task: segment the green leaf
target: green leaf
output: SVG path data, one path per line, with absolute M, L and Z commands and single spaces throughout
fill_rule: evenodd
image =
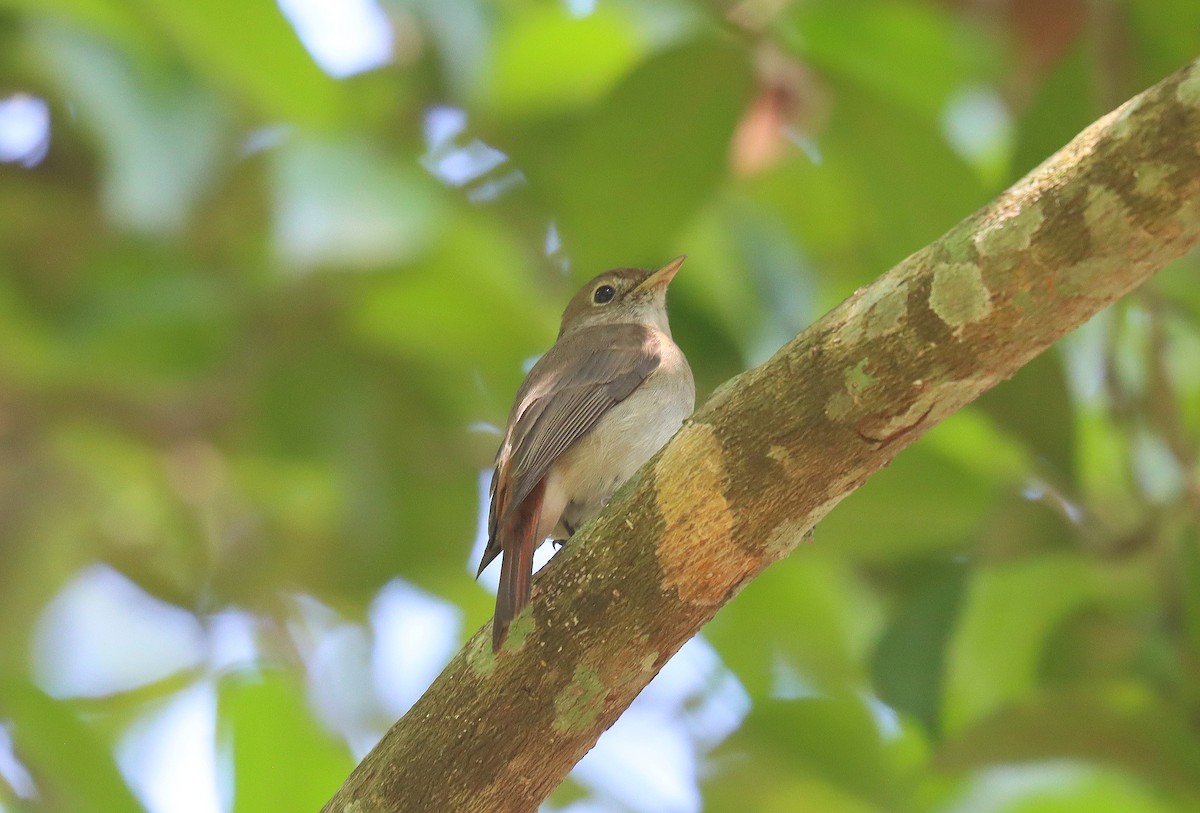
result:
M 5 376 L 27 382 L 32 382 L 54 377 L 53 372 L 56 368 L 55 335 L 39 318 L 39 314 L 15 290 L 7 268 L 0 267 L 4 275 L 0 277 L 0 366 Z
M 1186 644 L 1192 653 L 1200 653 L 1200 529 L 1192 526 L 1183 530 L 1176 542 L 1176 554 L 1178 558 L 1178 568 L 1175 575 L 1177 581 L 1176 592 L 1177 600 L 1181 606 Z
M 826 125 L 809 139 L 807 151 L 796 150 L 774 170 L 744 184 L 754 199 L 778 214 L 827 283 L 817 304 L 818 311 L 835 306 L 853 288 L 865 284 L 940 234 L 986 201 L 987 195 L 976 173 L 949 145 L 936 124 L 852 82 L 836 76 L 826 82 L 831 102 Z
M 1058 554 L 1020 560 L 982 570 L 972 578 L 961 620 L 949 649 L 943 714 L 947 731 L 957 731 L 1030 693 L 1036 686 L 1047 640 L 1058 626 L 1071 614 L 1106 591 L 1111 595 L 1114 588 L 1111 580 L 1120 574 L 1106 574 L 1099 565 L 1077 556 Z
M 365 341 L 428 367 L 430 378 L 453 379 L 464 390 L 478 389 L 474 374 L 504 382 L 504 392 L 514 392 L 520 379 L 522 360 L 549 347 L 556 331 L 559 302 L 550 299 L 527 270 L 532 263 L 512 237 L 489 221 L 466 211 L 448 222 L 445 229 L 454 237 L 441 240 L 417 260 L 391 273 L 378 275 L 360 284 L 348 314 L 353 330 Z M 468 397 L 461 390 L 457 398 Z
M 221 730 L 231 747 L 234 772 L 233 812 L 237 813 L 318 810 L 334 793 L 355 764 L 344 744 L 325 731 L 313 717 L 300 686 L 291 675 L 281 672 L 264 672 L 259 674 L 234 674 L 223 679 L 219 692 L 219 713 Z
M 891 777 L 884 745 L 871 713 L 861 699 L 848 696 L 832 697 L 806 697 L 790 701 L 772 700 L 759 702 L 738 731 L 716 750 L 718 758 L 746 755 L 754 763 L 765 763 L 763 767 L 785 768 L 787 773 L 818 780 L 860 801 L 884 802 L 892 797 Z M 747 809 L 761 809 L 755 804 Z
M 45 531 L 54 528 L 75 541 L 70 560 L 79 567 L 103 550 L 108 560 L 155 597 L 184 606 L 193 606 L 197 594 L 205 591 L 196 585 L 199 573 L 206 573 L 206 542 L 174 487 L 178 486 L 161 450 L 151 443 L 99 421 L 63 420 L 43 440 L 57 468 L 72 483 L 71 497 L 78 507 L 72 512 L 61 512 L 61 503 L 48 505 Z M 213 474 L 195 468 L 188 471 L 189 485 Z M 79 540 L 87 540 L 87 547 L 79 546 Z
M 1081 405 L 1076 414 L 1075 430 L 1079 439 L 1077 445 L 1077 467 L 1080 489 L 1084 496 L 1086 508 L 1095 519 L 1115 533 L 1129 533 L 1140 527 L 1146 520 L 1149 509 L 1132 479 L 1129 459 L 1131 451 L 1128 429 L 1106 405 Z
M 934 428 L 921 442 L 896 458 L 890 466 L 876 473 L 867 483 L 840 503 L 815 529 L 815 540 L 848 556 L 875 561 L 893 561 L 926 552 L 962 549 L 975 537 L 982 522 L 1005 488 L 1010 487 L 1006 467 L 997 465 L 996 455 L 967 462 L 956 449 L 953 458 L 942 449 L 953 446 L 960 431 L 966 440 L 988 436 L 974 430 L 987 428 L 976 419 L 964 418 L 962 412 Z
M 937 121 L 951 93 L 965 84 L 979 81 L 994 69 L 998 54 L 985 37 L 972 31 L 941 7 L 911 2 L 881 2 L 874 0 L 824 0 L 792 5 L 777 27 L 783 39 L 795 53 L 822 69 L 852 81 L 881 96 Z
M 836 100 L 829 125 L 817 144 L 832 172 L 842 175 L 852 187 L 856 208 L 854 216 L 867 244 L 858 250 L 869 263 L 852 282 L 859 284 L 875 277 L 929 241 L 935 239 L 989 198 L 974 170 L 949 146 L 939 127 L 874 94 L 841 80 L 830 83 Z M 807 206 L 820 205 L 820 201 L 809 200 Z
M 548 197 L 550 211 L 556 213 L 564 247 L 575 265 L 589 275 L 608 267 L 627 265 L 656 265 L 681 252 L 674 235 L 692 217 L 725 176 L 730 139 L 753 86 L 745 52 L 714 41 L 696 41 L 646 60 L 601 102 L 565 126 L 539 128 L 538 132 L 524 131 L 510 138 L 516 164 L 527 170 L 530 182 Z
M 68 23 L 80 29 L 95 32 L 118 41 L 127 46 L 148 50 L 154 48 L 152 32 L 146 21 L 130 10 L 126 4 L 112 0 L 0 0 L 0 6 L 16 9 L 30 14 Z
M 943 746 L 934 759 L 941 770 L 968 771 L 990 764 L 1007 764 L 1059 759 L 1078 759 L 1116 767 L 1174 789 L 1187 792 L 1200 803 L 1200 743 L 1180 710 L 1165 706 L 1144 688 L 1114 686 L 1107 690 L 1061 690 L 1041 694 L 973 724 Z
M 218 98 L 187 76 L 156 61 L 139 62 L 110 42 L 66 28 L 48 26 L 34 30 L 33 38 L 38 54 L 73 109 L 103 147 L 105 169 L 103 195 L 108 217 L 120 224 L 145 232 L 177 232 L 187 221 L 200 196 L 210 187 L 226 127 L 225 111 Z
M 921 582 L 892 614 L 891 623 L 880 639 L 871 661 L 873 684 L 883 700 L 897 710 L 911 715 L 924 724 L 928 731 L 939 731 L 947 648 L 961 609 L 965 585 L 965 575 L 961 568 L 952 566 L 928 567 L 921 565 L 925 575 Z
M 689 304 L 693 312 L 690 319 L 680 319 L 679 330 L 687 332 L 691 323 L 702 318 L 707 322 L 701 330 L 693 330 L 695 341 L 707 344 L 735 341 L 742 343 L 742 352 L 734 363 L 742 365 L 729 371 L 729 376 L 745 368 L 743 360 L 751 349 L 756 329 L 763 316 L 762 294 L 742 275 L 729 273 L 729 269 L 747 265 L 744 240 L 734 233 L 733 224 L 753 218 L 758 212 L 744 212 L 748 207 L 740 201 L 721 201 L 708 207 L 694 218 L 680 238 L 682 244 L 688 246 L 689 258 L 680 275 L 672 284 L 671 310 L 673 318 L 681 304 Z M 705 347 L 703 358 L 711 362 L 716 348 Z M 690 355 L 695 344 L 677 339 Z M 719 385 L 728 375 L 714 383 Z
M 478 102 L 496 116 L 517 118 L 541 116 L 571 110 L 591 103 L 616 83 L 633 65 L 644 49 L 642 39 L 624 7 L 602 6 L 587 16 L 572 16 L 563 4 L 535 4 L 524 7 L 516 14 L 504 20 L 492 48 L 492 63 L 485 76 L 485 86 L 478 89 Z
M 1046 352 L 1036 357 L 1019 370 L 1013 377 L 986 393 L 976 403 L 976 407 L 989 415 L 1007 433 L 1022 440 L 1030 451 L 1052 472 L 1055 481 L 1067 484 L 1075 481 L 1075 449 L 1074 418 L 1061 357 L 1057 352 Z
M 1159 312 L 1154 318 L 1160 321 L 1163 337 L 1162 365 L 1165 369 L 1165 380 L 1159 400 L 1169 399 L 1174 402 L 1173 419 L 1178 425 L 1178 433 L 1200 438 L 1200 289 L 1194 282 L 1200 275 L 1200 268 L 1192 259 L 1190 267 L 1182 263 L 1166 269 L 1155 277 L 1155 281 L 1163 283 L 1163 289 L 1173 298 L 1172 305 L 1179 306 L 1180 310 L 1170 313 Z
M 803 684 L 829 690 L 864 680 L 868 649 L 880 626 L 880 606 L 845 561 L 822 541 L 819 548 L 804 546 L 796 555 L 763 573 L 705 628 L 705 633 L 754 697 L 765 697 L 781 688 L 781 672 L 791 673 Z
M 798 776 L 785 769 L 765 775 L 763 770 L 741 770 L 736 774 L 731 769 L 714 777 L 726 780 L 720 784 L 712 780 L 706 786 L 704 796 L 705 803 L 704 810 L 710 813 L 740 813 L 749 809 L 759 813 L 795 813 L 799 811 L 819 811 L 823 813 L 884 813 L 886 809 L 871 803 L 816 777 Z M 757 779 L 747 778 L 751 772 Z
M 144 7 L 153 20 L 197 69 L 230 94 L 239 96 L 258 109 L 264 118 L 285 120 L 315 127 L 328 128 L 340 121 L 346 107 L 342 89 L 316 65 L 277 6 L 270 2 L 234 0 L 209 0 L 203 4 L 182 0 L 146 0 Z
M 296 582 L 366 600 L 377 587 L 399 573 L 435 590 L 429 578 L 461 579 L 476 522 L 477 475 L 491 452 L 474 456 L 467 405 L 448 399 L 443 402 L 427 369 L 379 360 L 345 342 L 330 341 L 330 333 L 314 332 L 292 343 L 291 352 L 275 360 L 247 397 L 253 436 L 242 439 L 255 457 L 266 458 L 299 479 L 264 484 L 261 468 L 255 480 L 272 495 L 264 529 L 255 524 L 253 543 L 232 547 L 222 561 L 222 579 L 237 596 L 252 596 L 265 588 L 278 589 Z M 312 509 L 321 520 L 310 527 L 288 508 L 309 489 L 316 502 Z
M 1137 57 L 1133 62 L 1125 85 L 1130 95 L 1159 80 L 1195 58 L 1197 54 L 1197 41 L 1196 32 L 1200 30 L 1200 5 L 1190 0 L 1130 0 L 1122 5 L 1122 13 L 1128 17 L 1132 45 Z
M 303 268 L 325 265 L 346 268 L 373 268 L 411 260 L 421 255 L 439 234 L 446 203 L 443 191 L 416 166 L 393 159 L 368 146 L 350 141 L 296 138 L 272 154 L 274 209 L 274 240 L 276 253 L 288 264 Z
M 142 813 L 144 809 L 134 796 L 118 770 L 111 751 L 112 743 L 102 741 L 91 727 L 84 723 L 79 709 L 72 704 L 54 699 L 21 678 L 6 676 L 0 678 L 0 718 L 9 721 L 17 755 L 31 772 L 46 809 L 69 811 L 73 813 Z
M 62 344 L 58 351 L 73 364 L 80 379 L 91 379 L 107 390 L 122 388 L 141 395 L 149 388 L 185 385 L 226 358 L 238 323 L 231 311 L 231 292 L 184 257 L 157 252 L 141 244 L 122 244 L 92 258 L 71 308 L 63 316 L 59 325 Z
M 1093 63 L 1087 50 L 1081 45 L 1073 48 L 1043 80 L 1032 101 L 1019 117 L 1013 163 L 1013 180 L 1031 170 L 1068 142 L 1079 132 L 1107 110 L 1099 103 Z

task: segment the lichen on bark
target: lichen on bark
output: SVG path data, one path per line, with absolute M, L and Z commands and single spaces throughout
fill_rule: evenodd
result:
M 505 647 L 486 665 L 489 627 L 480 630 L 425 694 L 354 771 L 325 811 L 364 810 L 533 811 L 679 647 L 758 572 L 792 550 L 824 513 L 933 425 L 1007 377 L 1053 342 L 1200 240 L 1200 60 L 1099 120 L 998 198 L 833 310 L 762 365 L 721 388 L 674 439 L 535 579 L 528 631 L 519 647 Z

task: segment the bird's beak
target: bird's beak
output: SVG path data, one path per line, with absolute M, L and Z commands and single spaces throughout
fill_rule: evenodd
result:
M 686 255 L 680 255 L 656 271 L 637 287 L 643 290 L 649 290 L 664 291 L 677 273 L 686 259 Z

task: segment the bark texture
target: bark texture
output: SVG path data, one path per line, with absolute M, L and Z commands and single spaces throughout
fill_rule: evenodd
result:
M 325 807 L 326 813 L 532 812 L 679 647 L 766 566 L 786 555 L 831 508 L 931 427 L 1016 371 L 1032 357 L 1194 245 L 1200 237 L 1200 59 L 1096 122 L 996 200 L 844 302 L 767 361 L 723 386 L 679 433 L 536 578 L 532 605 L 514 621 L 504 648 L 493 657 L 488 626 L 474 636 L 409 713 L 392 728 Z

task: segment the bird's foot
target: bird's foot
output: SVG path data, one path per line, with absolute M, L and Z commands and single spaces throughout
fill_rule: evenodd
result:
M 575 532 L 576 528 L 564 519 L 560 519 L 560 525 L 567 531 L 567 537 L 563 538 L 554 538 L 551 540 L 556 552 L 565 546 L 571 537 Z

